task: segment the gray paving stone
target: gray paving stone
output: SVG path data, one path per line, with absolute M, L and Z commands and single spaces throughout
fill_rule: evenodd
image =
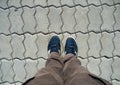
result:
M 75 16 L 77 23 L 75 27 L 75 31 L 87 32 L 88 19 L 87 16 L 88 8 L 87 7 L 83 8 L 84 7 L 77 6 L 76 9 L 77 10 L 75 14 Z
M 0 7 L 6 8 L 7 7 L 7 3 L 6 5 L 7 1 L 8 0 L 0 0 Z
M 34 1 L 35 5 L 47 6 L 45 5 L 47 5 L 46 0 L 36 0 Z
M 91 4 L 100 5 L 100 0 L 88 0 L 88 3 Z
M 12 83 L 12 84 L 8 82 L 7 82 L 0 84 L 1 85 L 20 85 L 23 84 L 19 82 L 15 83 Z
M 61 4 L 63 5 L 68 4 L 66 5 L 73 6 L 74 5 L 73 0 L 61 0 Z
M 39 57 L 43 57 L 47 59 L 48 57 L 47 49 L 48 41 L 49 36 L 48 38 L 49 35 L 38 34 L 37 41 L 36 39 L 37 50 L 38 48 L 37 53 L 38 58 Z
M 2 63 L 0 60 L 0 82 L 2 82 L 2 76 L 3 76 L 1 67 Z
M 84 58 L 88 57 L 87 56 L 88 46 L 87 42 L 88 36 L 88 34 L 85 34 L 77 33 L 77 37 L 76 40 L 78 47 L 78 56 L 80 56 Z
M 27 75 L 26 76 L 26 80 L 32 77 L 34 77 L 35 73 L 36 75 L 37 69 L 37 60 L 34 60 L 28 59 L 27 58 L 25 67 Z
M 94 32 L 98 31 L 96 32 L 100 31 L 100 27 L 102 22 L 101 19 L 100 15 L 101 9 L 101 7 L 90 6 L 89 8 L 90 8 L 89 14 L 88 15 L 90 23 L 88 29 L 90 31 L 96 31 Z
M 21 18 L 22 9 L 18 9 L 16 12 L 14 8 L 11 8 L 10 11 L 11 11 L 10 16 L 10 20 L 12 25 L 10 29 L 11 33 L 15 32 L 18 33 L 23 33 L 22 29 L 23 23 L 22 19 Z M 17 29 L 16 30 L 16 28 L 17 28 Z
M 47 16 L 48 12 L 48 8 L 43 8 L 37 7 L 36 10 L 37 11 L 35 16 L 37 20 L 37 27 L 35 29 L 38 31 L 36 32 L 41 32 L 48 33 L 48 26 L 49 24 Z
M 34 35 L 26 34 L 25 37 L 25 41 L 24 42 L 26 50 L 25 55 L 26 59 L 28 57 L 34 58 L 32 59 L 37 58 L 36 54 L 37 50 L 36 43 L 35 44 L 36 39 L 36 35 Z
M 115 3 L 120 3 L 120 0 L 114 0 Z
M 0 9 L 0 25 L 1 29 L 0 27 L 0 33 L 10 34 L 9 33 L 9 28 L 10 24 L 7 16 L 8 16 L 9 10 L 6 10 Z M 3 0 L 3 1 L 4 1 L 5 0 Z
M 24 8 L 23 18 L 24 20 L 25 25 L 24 26 L 23 31 L 25 32 L 29 32 L 34 33 L 35 32 L 35 28 L 34 30 L 35 26 L 35 21 L 34 16 L 33 16 L 35 11 L 34 8 L 30 9 L 31 8 Z M 28 0 L 24 0 L 26 1 Z
M 110 33 L 103 32 L 102 34 L 103 36 L 101 40 L 102 46 L 103 50 L 102 48 L 101 55 L 103 56 L 112 57 L 113 45 L 112 39 L 113 39 L 114 34 L 112 33 L 108 34 Z
M 114 29 L 116 30 L 120 30 L 120 5 L 116 5 L 115 18 L 116 21 Z
M 13 67 L 12 69 L 13 62 L 11 61 L 5 60 L 1 60 L 2 64 L 1 68 L 2 70 L 3 75 L 2 80 L 5 81 L 13 82 L 14 72 L 13 71 Z
M 90 36 L 90 37 L 88 41 L 90 49 L 88 53 L 90 57 L 91 56 L 96 57 L 100 57 L 99 53 L 101 49 L 100 41 L 101 35 L 101 34 L 92 33 L 91 31 Z
M 89 57 L 89 62 L 87 66 L 89 71 L 94 74 L 98 76 L 100 73 L 99 65 L 100 63 L 100 59 L 95 59 L 91 57 L 90 59 Z
M 51 5 L 60 6 L 60 0 L 48 0 L 48 5 Z
M 113 55 L 120 55 L 120 32 L 117 32 L 115 33 L 116 35 L 114 39 L 115 49 L 113 53 L 115 54 Z
M 74 15 L 73 15 L 75 11 L 75 8 L 73 8 L 69 9 L 68 7 L 64 7 L 63 9 L 64 11 L 62 15 L 63 22 L 64 24 L 62 30 L 64 31 L 68 31 L 69 29 L 69 32 L 74 32 L 75 30 L 73 28 L 75 24 L 75 22 Z
M 102 4 L 105 3 L 110 4 L 108 5 L 113 5 L 113 0 L 101 0 Z
M 120 82 L 115 80 L 112 81 L 113 85 L 120 85 Z
M 102 61 L 100 65 L 101 73 L 100 77 L 101 77 L 109 81 L 112 74 L 112 71 L 111 66 L 112 62 L 113 62 L 111 58 L 109 59 L 104 57 L 103 56 Z
M 61 8 L 57 8 L 57 9 L 53 7 L 52 8 L 51 6 L 49 15 L 50 23 L 50 27 L 49 28 L 50 32 L 55 32 L 60 33 L 61 31 L 61 27 L 62 23 L 60 15 L 61 11 Z
M 33 5 L 34 7 L 33 0 L 22 0 L 22 5 L 27 5 L 32 7 Z
M 24 66 L 25 66 L 25 61 L 23 61 L 15 59 L 13 62 L 14 62 L 14 66 L 13 67 L 15 74 L 15 79 L 14 77 L 15 81 L 22 81 L 20 82 L 25 81 L 25 76 L 26 74 Z
M 103 23 L 101 29 L 104 30 L 109 31 L 113 31 L 114 18 L 113 15 L 114 7 L 110 6 L 112 7 L 106 6 L 104 4 L 102 13 L 101 16 L 102 14 Z
M 9 0 L 8 3 L 9 6 L 13 6 L 20 7 L 21 5 L 20 4 L 20 0 Z
M 115 56 L 114 61 L 112 65 L 113 71 L 112 79 L 115 79 L 120 80 L 120 72 L 119 74 L 120 70 L 119 66 L 120 64 L 120 58 L 118 57 L 116 57 Z
M 10 43 L 11 37 L 10 36 L 0 35 L 0 41 L 3 41 L 1 42 L 0 43 L 0 58 L 12 59 L 10 58 L 12 58 L 11 55 L 12 50 L 11 47 Z
M 13 58 L 15 58 L 24 59 L 24 55 L 23 55 L 25 50 L 23 44 L 24 36 L 22 34 L 21 36 L 17 35 L 13 34 L 15 35 L 12 35 L 12 40 L 11 44 L 13 48 L 13 53 L 12 54 Z
M 80 4 L 84 6 L 88 4 L 87 3 L 86 0 L 74 0 L 75 4 Z

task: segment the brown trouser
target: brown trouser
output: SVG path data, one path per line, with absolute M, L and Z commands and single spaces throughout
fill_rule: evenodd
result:
M 80 62 L 74 55 L 70 54 L 66 55 L 63 60 L 61 57 L 60 59 L 60 55 L 58 53 L 52 52 L 46 63 L 46 67 L 37 72 L 37 74 L 32 78 L 25 82 L 23 85 L 112 85 L 109 82 L 90 73 L 83 67 L 82 67 Z

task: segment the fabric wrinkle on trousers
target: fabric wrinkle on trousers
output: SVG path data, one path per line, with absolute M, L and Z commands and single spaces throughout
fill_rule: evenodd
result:
M 22 85 L 112 85 L 109 82 L 96 76 L 92 74 L 82 66 L 81 67 L 81 62 L 76 58 L 77 57 L 72 54 L 64 55 L 66 56 L 62 59 L 58 53 L 52 52 L 47 61 L 46 64 L 45 68 L 42 69 L 38 71 L 36 75 L 35 74 L 35 78 L 29 81 L 28 83 Z

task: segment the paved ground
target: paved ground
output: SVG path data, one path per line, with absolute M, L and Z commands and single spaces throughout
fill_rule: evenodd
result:
M 47 45 L 50 37 L 54 35 L 58 35 L 61 39 L 62 54 L 64 55 L 63 50 L 64 44 L 67 37 L 72 36 L 76 40 L 78 44 L 79 50 L 78 56 L 83 66 L 84 66 L 91 72 L 109 81 L 115 85 L 120 85 L 120 28 L 120 0 L 0 0 L 0 85 L 15 85 L 13 84 L 19 85 L 27 79 L 33 76 L 36 72 L 40 68 L 44 67 L 47 56 Z

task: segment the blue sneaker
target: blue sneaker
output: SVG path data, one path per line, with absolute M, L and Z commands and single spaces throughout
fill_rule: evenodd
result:
M 60 44 L 60 40 L 58 36 L 53 36 L 50 40 L 48 44 L 48 53 L 55 52 L 60 53 L 61 48 L 59 47 L 61 47 Z
M 76 56 L 78 52 L 78 48 L 76 43 L 74 39 L 73 38 L 69 38 L 66 40 L 65 49 L 65 54 L 74 54 Z

